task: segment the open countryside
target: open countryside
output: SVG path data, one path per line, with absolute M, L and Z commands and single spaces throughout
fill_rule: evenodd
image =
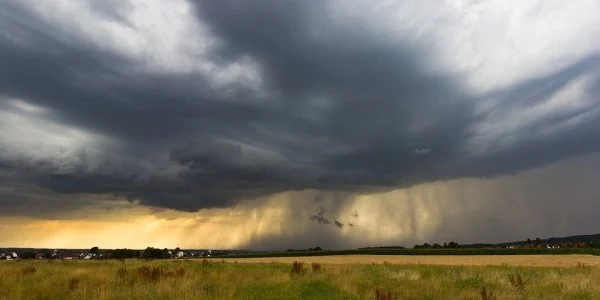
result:
M 424 256 L 348 255 L 341 256 L 284 257 L 274 258 L 215 258 L 193 259 L 151 260 L 130 259 L 120 260 L 25 260 L 0 262 L 0 299 L 235 299 L 477 299 L 596 299 L 600 293 L 600 257 L 583 255 L 441 256 Z
M 349 264 L 353 265 L 358 264 L 379 264 L 384 263 L 406 265 L 437 265 L 460 266 L 523 266 L 534 267 L 538 266 L 543 267 L 573 267 L 582 265 L 600 267 L 600 257 L 591 255 L 581 255 L 576 254 L 572 255 L 465 255 L 357 255 L 306 256 L 298 257 L 266 257 L 244 258 L 226 258 L 224 262 L 251 263 L 263 264 L 272 262 L 290 264 L 297 261 L 309 264 L 314 262 L 322 264 L 335 264 L 342 265 Z
M 471 244 L 461 245 L 456 242 L 415 245 L 410 249 L 399 246 L 365 248 L 342 250 L 329 250 L 319 247 L 273 252 L 269 251 L 147 248 L 143 250 L 125 249 L 101 249 L 94 247 L 87 249 L 0 249 L 0 300 L 25 299 L 374 299 L 378 300 L 403 299 L 595 299 L 600 291 L 600 234 L 519 241 L 495 244 Z

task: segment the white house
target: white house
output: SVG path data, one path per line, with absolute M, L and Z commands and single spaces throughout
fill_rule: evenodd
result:
M 8 260 L 16 260 L 18 259 L 18 255 L 14 252 L 9 252 L 11 253 L 7 253 L 3 254 L 5 259 Z

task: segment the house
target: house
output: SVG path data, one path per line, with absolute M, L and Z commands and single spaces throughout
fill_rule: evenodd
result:
M 176 253 L 176 258 L 182 258 L 186 256 L 184 252 L 182 251 L 180 251 Z
M 0 259 L 5 260 L 16 260 L 18 259 L 18 255 L 14 252 L 10 252 L 8 253 L 4 253 L 0 254 Z
M 96 258 L 96 254 L 92 253 L 86 253 L 88 254 L 82 253 L 81 256 L 84 260 L 88 260 Z
M 71 252 L 64 252 L 61 254 L 61 258 L 64 260 L 75 260 L 79 258 L 80 254 L 81 253 Z
M 39 252 L 35 254 L 35 259 L 44 259 L 45 257 L 44 253 L 41 253 Z

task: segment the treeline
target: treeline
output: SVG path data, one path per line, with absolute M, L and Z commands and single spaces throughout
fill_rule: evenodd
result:
M 139 258 L 144 259 L 165 259 L 170 258 L 174 255 L 171 251 L 166 248 L 162 249 L 150 247 L 148 247 L 144 250 L 119 249 L 111 250 L 104 251 L 106 258 L 119 259 Z M 175 251 L 179 251 L 178 247 Z
M 76 257 L 80 259 L 85 257 L 89 257 L 86 259 L 128 259 L 132 258 L 149 259 L 164 259 L 171 258 L 175 255 L 173 252 L 165 248 L 163 249 L 148 247 L 144 250 L 120 249 L 114 249 L 101 250 L 96 247 L 94 247 L 89 250 L 82 252 L 70 250 L 61 251 L 53 250 L 55 251 L 45 250 L 35 252 L 33 251 L 23 251 L 18 254 L 18 259 L 64 259 L 65 257 L 74 258 Z M 174 252 L 176 253 L 180 251 L 178 247 Z
M 509 247 L 532 248 L 554 247 L 565 248 L 600 248 L 600 240 L 581 241 L 583 240 L 570 240 L 567 238 L 553 238 L 544 240 L 537 238 L 535 240 L 527 239 L 526 241 L 516 242 L 510 243 L 498 244 L 498 246 L 503 247 Z
M 317 246 L 317 247 L 305 249 L 287 249 L 286 251 L 290 252 L 305 251 L 323 251 L 323 249 L 319 246 Z
M 457 248 L 468 249 L 497 248 L 522 248 L 526 249 L 543 248 L 600 248 L 600 241 L 596 240 L 586 241 L 565 241 L 559 238 L 555 238 L 543 240 L 539 238 L 534 239 L 528 239 L 524 241 L 496 244 L 487 244 L 481 243 L 461 245 L 455 242 L 444 243 L 442 244 L 435 243 L 433 244 L 425 243 L 421 245 L 414 245 L 412 249 L 453 249 Z
M 415 249 L 450 249 L 459 248 L 459 244 L 453 241 L 452 241 L 448 243 L 443 243 L 443 245 L 437 244 L 439 243 L 435 243 L 432 245 L 428 244 L 430 243 L 425 243 L 422 245 L 416 245 L 412 248 Z
M 501 248 L 462 248 L 443 248 L 411 249 L 394 249 L 390 248 L 384 249 L 378 249 L 374 248 L 370 249 L 340 250 L 310 251 L 296 251 L 274 252 L 252 253 L 247 254 L 231 255 L 228 257 L 237 258 L 268 257 L 314 256 L 341 255 L 354 255 L 358 254 L 369 255 L 523 255 L 546 254 L 554 254 L 558 255 L 565 254 L 583 254 L 600 255 L 600 248 L 557 248 L 553 249 L 541 248 L 523 248 L 519 249 Z

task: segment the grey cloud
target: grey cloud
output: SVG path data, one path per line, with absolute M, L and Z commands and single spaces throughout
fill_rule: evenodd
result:
M 571 157 L 597 151 L 599 144 L 590 138 L 598 134 L 598 115 L 591 115 L 586 122 L 565 133 L 518 143 L 508 150 L 474 158 L 464 152 L 465 143 L 471 138 L 473 125 L 510 109 L 538 103 L 578 77 L 598 70 L 597 57 L 589 58 L 554 74 L 483 96 L 499 100 L 492 111 L 477 115 L 475 104 L 480 100 L 468 95 L 453 76 L 427 73 L 424 66 L 432 56 L 425 45 L 407 43 L 399 45 L 369 31 L 364 24 L 339 23 L 332 18 L 330 8 L 322 2 L 261 1 L 252 2 L 204 1 L 193 2 L 198 18 L 219 41 L 219 48 L 208 55 L 215 63 L 224 65 L 248 56 L 258 62 L 268 100 L 239 83 L 228 86 L 235 98 L 211 86 L 208 76 L 197 72 L 167 73 L 143 72 L 131 58 L 99 48 L 41 20 L 15 1 L 0 3 L 0 25 L 7 34 L 0 35 L 0 97 L 21 99 L 48 109 L 53 122 L 107 136 L 119 142 L 108 153 L 120 159 L 103 161 L 102 168 L 80 167 L 60 172 L 53 160 L 34 164 L 0 158 L 0 167 L 10 168 L 22 180 L 61 194 L 103 193 L 121 196 L 147 205 L 185 210 L 232 206 L 240 200 L 284 191 L 311 189 L 363 192 L 409 186 L 417 183 L 463 177 L 495 176 L 530 169 Z M 527 129 L 531 132 L 570 120 L 585 112 L 576 111 L 547 118 Z M 101 5 L 101 14 L 111 20 L 124 22 L 129 7 Z M 11 145 L 0 145 L 4 153 L 12 151 Z M 317 215 L 310 217 L 319 222 L 329 221 Z M 599 109 L 595 102 L 586 111 Z
M 324 224 L 325 225 L 330 224 L 330 221 L 324 216 L 325 212 L 326 211 L 322 208 L 321 207 L 319 213 L 312 215 L 309 218 L 309 220 L 313 220 L 320 224 Z
M 342 228 L 345 226 L 344 224 L 336 220 L 335 219 L 334 223 L 337 227 L 341 229 Z

